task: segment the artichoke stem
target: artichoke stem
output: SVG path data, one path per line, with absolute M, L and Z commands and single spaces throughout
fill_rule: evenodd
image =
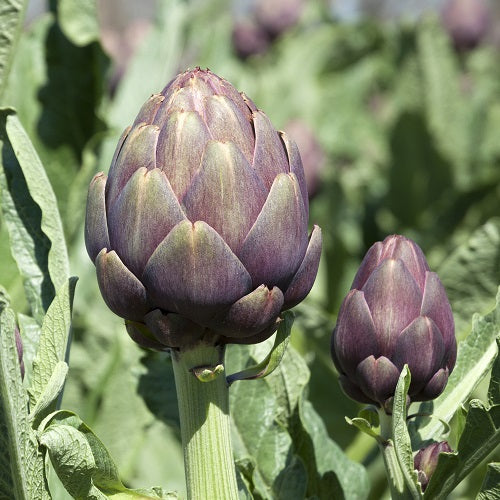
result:
M 198 345 L 187 350 L 172 353 L 173 364 L 179 409 L 187 491 L 187 499 L 224 499 L 231 500 L 239 498 L 231 443 L 228 388 L 224 371 L 219 368 L 222 363 L 224 352 L 223 346 L 217 347 L 205 345 Z M 200 380 L 195 374 L 197 367 L 217 366 L 217 375 L 210 381 Z

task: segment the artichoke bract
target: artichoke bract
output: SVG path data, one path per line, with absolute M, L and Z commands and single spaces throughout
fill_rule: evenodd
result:
M 436 273 L 431 272 L 422 251 L 416 243 L 402 236 L 392 234 L 382 242 L 375 243 L 368 251 L 355 277 L 350 291 L 342 303 L 332 338 L 331 355 L 340 375 L 339 379 L 344 392 L 353 399 L 362 403 L 370 403 L 387 408 L 394 393 L 402 369 L 406 363 L 411 371 L 411 382 L 408 394 L 412 402 L 435 399 L 443 390 L 456 361 L 456 343 L 452 311 L 444 288 Z
M 118 144 L 108 175 L 97 173 L 90 185 L 87 204 L 85 238 L 88 254 L 96 266 L 98 282 L 104 301 L 114 313 L 126 319 L 127 329 L 132 338 L 143 345 L 157 349 L 179 348 L 202 341 L 210 344 L 255 343 L 268 338 L 277 328 L 280 312 L 299 303 L 310 291 L 317 272 L 321 250 L 321 230 L 315 226 L 308 238 L 308 196 L 301 159 L 296 145 L 283 133 L 276 131 L 268 118 L 250 99 L 210 71 L 197 68 L 179 75 L 144 104 L 132 126 L 125 130 Z

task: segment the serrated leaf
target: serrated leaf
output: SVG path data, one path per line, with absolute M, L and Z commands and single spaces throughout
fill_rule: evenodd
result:
M 362 465 L 349 460 L 340 447 L 330 438 L 323 422 L 309 401 L 304 400 L 300 405 L 298 416 L 300 427 L 294 428 L 294 442 L 298 448 L 298 454 L 306 465 L 308 476 L 308 488 L 307 492 L 309 496 L 320 498 L 344 498 L 348 500 L 355 500 L 367 498 L 369 490 L 369 484 L 366 471 Z
M 40 445 L 45 447 L 48 451 L 50 459 L 59 478 L 69 493 L 76 499 L 106 500 L 106 496 L 99 491 L 95 487 L 92 483 L 92 476 L 96 469 L 96 465 L 94 459 L 91 449 L 84 435 L 73 427 L 66 425 L 52 425 L 45 430 L 40 437 Z
M 497 295 L 497 304 L 495 309 L 485 316 L 475 315 L 473 319 L 473 329 L 466 339 L 459 344 L 456 365 L 442 394 L 432 402 L 421 403 L 416 413 L 423 415 L 432 414 L 437 418 L 427 419 L 423 417 L 418 417 L 409 425 L 415 447 L 421 448 L 430 440 L 439 440 L 443 430 L 440 420 L 449 422 L 459 407 L 467 400 L 474 389 L 489 371 L 496 355 L 496 340 L 500 327 L 500 291 Z
M 58 3 L 58 20 L 62 30 L 69 40 L 78 46 L 83 46 L 99 39 L 99 28 L 97 16 L 97 6 L 95 0 L 60 0 Z
M 51 280 L 57 291 L 69 277 L 69 266 L 67 252 L 62 225 L 55 196 L 43 166 L 26 132 L 15 114 L 7 113 L 5 126 L 7 134 L 26 181 L 30 195 L 41 210 L 41 229 L 48 238 L 51 244 L 48 250 L 48 268 Z
M 54 300 L 50 306 L 44 319 L 42 327 L 42 333 L 37 354 L 33 363 L 33 373 L 32 382 L 29 391 L 31 404 L 35 406 L 47 385 L 58 362 L 65 361 L 66 357 L 71 326 L 72 305 L 77 278 L 73 278 L 68 279 L 67 283 L 60 288 Z
M 2 215 L 9 233 L 12 254 L 17 265 L 24 284 L 26 298 L 31 308 L 31 312 L 40 325 L 43 317 L 55 294 L 53 283 L 51 282 L 48 264 L 48 251 L 51 245 L 50 241 L 41 228 L 41 214 L 40 209 L 31 196 L 21 167 L 14 153 L 13 147 L 6 133 L 6 120 L 9 112 L 2 112 L 0 116 L 0 140 L 1 154 L 0 183 Z
M 478 313 L 482 315 L 487 314 L 495 305 L 495 298 L 500 280 L 500 218 L 493 218 L 485 224 L 472 233 L 467 242 L 457 248 L 443 263 L 438 269 L 438 273 L 444 285 L 453 308 L 457 337 L 460 341 L 470 332 L 472 315 Z
M 283 357 L 289 342 L 293 320 L 293 315 L 290 313 L 283 313 L 283 319 L 279 326 L 276 334 L 274 343 L 268 355 L 261 362 L 242 371 L 232 374 L 227 377 L 227 383 L 230 385 L 237 380 L 248 380 L 267 377 L 270 374 L 277 368 Z
M 22 30 L 27 0 L 12 0 L 0 3 L 0 104 L 2 101 L 3 93 L 5 89 L 12 61 L 15 51 L 17 40 Z
M 487 467 L 487 472 L 476 500 L 500 500 L 500 463 L 489 463 Z
M 456 486 L 500 444 L 500 404 L 489 408 L 482 402 L 478 400 L 471 400 L 464 430 L 460 438 L 457 449 L 455 454 L 443 454 L 439 456 L 438 465 L 427 486 L 424 498 L 446 498 Z
M 421 494 L 417 485 L 418 481 L 418 477 L 414 467 L 412 448 L 406 420 L 407 414 L 407 395 L 411 380 L 411 375 L 407 364 L 402 370 L 397 384 L 393 402 L 392 429 L 392 434 L 394 441 L 394 445 L 395 453 L 405 481 L 408 490 L 413 498 L 420 498 Z
M 0 497 L 5 498 L 37 498 L 44 499 L 48 498 L 48 494 L 45 490 L 43 471 L 43 460 L 39 454 L 36 439 L 28 424 L 28 398 L 22 383 L 14 332 L 15 328 L 15 318 L 12 310 L 2 304 L 0 316 Z
M 177 498 L 176 493 L 168 493 L 159 488 L 133 490 L 125 487 L 121 481 L 117 468 L 108 451 L 100 440 L 86 424 L 75 413 L 63 410 L 55 412 L 44 420 L 41 425 L 42 436 L 41 443 L 49 448 L 49 452 L 52 463 L 61 481 L 73 496 L 77 490 L 82 494 L 90 487 L 90 497 L 100 498 L 103 493 L 103 498 L 126 499 L 140 499 Z M 72 437 L 76 439 L 82 458 L 75 456 L 68 448 L 68 442 Z M 79 475 L 75 480 L 71 479 L 71 472 L 75 468 Z M 50 430 L 57 431 L 52 435 Z M 48 445 L 53 446 L 51 450 Z
M 240 461 L 252 457 L 257 465 L 252 472 L 252 485 L 262 498 L 272 499 L 275 495 L 274 482 L 279 474 L 290 462 L 291 439 L 285 428 L 279 424 L 276 420 L 280 410 L 270 389 L 265 383 L 267 379 L 248 382 L 238 382 L 232 386 L 230 393 L 232 425 L 231 426 L 233 446 L 236 460 Z M 255 408 L 259 408 L 259 418 L 255 418 Z
M 237 463 L 247 465 L 240 469 L 254 495 L 263 498 L 276 498 L 282 487 L 283 474 L 294 473 L 296 495 L 287 498 L 304 498 L 303 488 L 306 484 L 306 496 L 322 498 L 344 498 L 356 499 L 365 498 L 368 493 L 368 481 L 363 467 L 348 460 L 338 445 L 331 440 L 322 421 L 309 403 L 303 399 L 309 376 L 308 368 L 301 356 L 289 347 L 277 369 L 269 376 L 264 379 L 237 382 L 230 389 L 233 446 Z M 254 358 L 259 359 L 269 348 L 266 344 L 247 347 L 240 346 L 228 355 L 234 361 L 237 355 L 251 363 Z M 259 413 L 257 418 L 255 412 L 257 408 Z

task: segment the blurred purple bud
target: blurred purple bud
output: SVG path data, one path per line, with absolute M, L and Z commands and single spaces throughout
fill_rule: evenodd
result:
M 262 54 L 268 50 L 270 42 L 267 32 L 254 22 L 249 20 L 242 20 L 235 23 L 232 34 L 232 41 L 236 53 L 241 59 L 245 59 L 251 56 Z
M 305 0 L 276 0 L 272 1 L 266 0 L 258 0 L 257 2 L 255 15 L 258 23 L 274 38 L 282 34 L 287 30 L 297 24 L 304 8 Z
M 414 457 L 414 467 L 418 474 L 418 478 L 422 488 L 422 491 L 425 491 L 430 479 L 434 472 L 437 466 L 439 454 L 443 452 L 449 453 L 453 451 L 446 441 L 433 443 L 425 448 L 420 449 Z
M 457 50 L 464 51 L 475 48 L 484 38 L 489 28 L 491 14 L 487 0 L 448 0 L 444 5 L 441 16 L 443 24 Z
M 363 403 L 374 403 L 386 408 L 386 403 L 394 394 L 396 385 L 403 366 L 408 363 L 411 373 L 411 383 L 408 394 L 412 401 L 423 401 L 433 399 L 443 391 L 456 360 L 456 344 L 452 311 L 443 286 L 437 274 L 430 271 L 423 252 L 416 243 L 402 236 L 394 235 L 376 243 L 368 250 L 355 277 L 350 291 L 342 304 L 332 338 L 332 357 L 340 375 L 340 383 L 348 396 Z
M 294 119 L 285 125 L 284 129 L 289 136 L 296 142 L 302 159 L 305 175 L 308 192 L 310 199 L 318 191 L 321 171 L 323 170 L 325 163 L 325 155 L 323 150 L 316 138 L 313 132 L 302 120 Z

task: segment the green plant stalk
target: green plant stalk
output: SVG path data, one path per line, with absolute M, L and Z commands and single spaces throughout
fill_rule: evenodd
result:
M 228 387 L 222 364 L 224 352 L 222 348 L 203 345 L 199 345 L 189 350 L 178 352 L 172 352 L 172 356 L 179 410 L 187 490 L 188 499 L 219 499 L 232 500 L 238 498 L 238 493 L 230 432 L 229 397 Z M 193 370 L 200 371 L 204 374 L 195 376 Z M 201 381 L 200 378 L 204 378 L 209 381 Z
M 407 487 L 402 470 L 397 457 L 394 445 L 394 440 L 392 434 L 392 415 L 387 415 L 383 409 L 378 409 L 381 433 L 381 440 L 378 444 L 383 456 L 387 479 L 389 484 L 392 500 L 414 500 L 413 496 Z

